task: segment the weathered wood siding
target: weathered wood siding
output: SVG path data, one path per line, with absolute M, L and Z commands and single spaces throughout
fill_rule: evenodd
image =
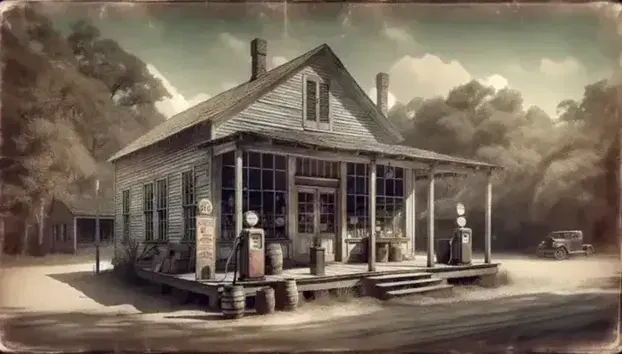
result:
M 209 125 L 202 125 L 190 131 L 184 132 L 172 138 L 133 154 L 115 161 L 115 242 L 119 243 L 123 238 L 123 223 L 122 194 L 124 190 L 130 190 L 130 238 L 144 242 L 143 185 L 164 178 L 168 179 L 168 241 L 180 241 L 183 233 L 182 187 L 181 176 L 183 172 L 191 170 L 195 172 L 196 199 L 211 198 L 211 150 L 194 148 L 195 144 L 209 139 L 210 129 Z M 154 225 L 154 235 L 157 239 L 157 225 Z
M 330 68 L 323 58 L 318 58 L 315 62 L 303 69 L 291 78 L 263 96 L 257 101 L 232 118 L 219 123 L 214 128 L 214 137 L 222 137 L 237 131 L 270 131 L 281 129 L 303 130 L 303 75 L 315 75 L 330 83 L 330 106 L 333 133 L 336 133 L 389 143 L 394 142 L 394 138 L 364 110 L 359 105 L 331 76 Z

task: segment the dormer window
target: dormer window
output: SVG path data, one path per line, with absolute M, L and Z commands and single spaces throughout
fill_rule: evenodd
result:
M 331 119 L 329 89 L 329 83 L 323 81 L 320 77 L 307 75 L 303 79 L 304 84 L 303 89 L 303 114 L 304 128 L 307 129 L 328 130 L 332 130 Z

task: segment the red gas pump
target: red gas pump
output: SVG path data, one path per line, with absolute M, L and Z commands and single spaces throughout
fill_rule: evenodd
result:
M 247 227 L 243 229 L 240 238 L 240 243 L 239 264 L 238 268 L 239 274 L 239 280 L 261 280 L 265 278 L 265 236 L 263 228 L 253 228 L 258 222 L 258 218 L 257 214 L 251 211 L 247 211 L 244 215 L 244 220 Z

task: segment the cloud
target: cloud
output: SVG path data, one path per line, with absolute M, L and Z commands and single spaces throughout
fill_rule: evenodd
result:
M 556 61 L 548 58 L 541 58 L 539 66 L 539 71 L 544 74 L 550 76 L 565 76 L 575 74 L 582 70 L 582 66 L 580 62 L 576 59 L 572 57 L 567 57 L 560 61 Z
M 161 80 L 162 84 L 171 95 L 172 97 L 160 100 L 161 101 L 156 102 L 156 107 L 158 111 L 168 118 L 193 106 L 211 97 L 209 95 L 204 93 L 200 93 L 190 99 L 186 99 L 163 75 L 156 67 L 151 64 L 147 64 L 148 71 L 155 77 Z
M 477 80 L 483 85 L 486 86 L 490 86 L 494 88 L 494 89 L 498 91 L 509 86 L 508 80 L 504 77 L 498 74 L 494 74 L 482 79 Z
M 391 90 L 400 102 L 408 102 L 414 97 L 420 97 L 427 98 L 442 95 L 446 95 L 450 90 L 459 85 L 468 82 L 472 79 L 471 75 L 459 62 L 454 60 L 445 62 L 435 55 L 429 53 L 419 57 L 415 57 L 407 55 L 396 61 L 389 71 Z
M 223 32 L 219 34 L 219 38 L 222 43 L 231 49 L 237 52 L 243 52 L 247 51 L 248 47 L 246 42 L 238 38 L 227 32 Z
M 390 92 L 388 92 L 388 108 L 391 109 L 397 101 L 394 95 Z M 371 99 L 374 103 L 378 103 L 376 102 L 377 94 L 377 89 L 374 87 L 368 91 L 368 94 Z
M 273 56 L 271 60 L 272 68 L 278 67 L 279 66 L 284 64 L 289 61 L 288 60 L 286 57 L 282 56 Z
M 391 40 L 400 44 L 416 44 L 416 42 L 411 34 L 405 29 L 387 25 L 388 24 L 384 24 L 382 31 L 382 35 Z

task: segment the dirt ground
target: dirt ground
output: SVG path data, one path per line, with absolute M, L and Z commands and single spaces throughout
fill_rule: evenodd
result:
M 497 256 L 495 260 L 502 263 L 498 284 L 493 289 L 471 286 L 457 287 L 450 298 L 410 298 L 382 303 L 372 299 L 332 299 L 305 304 L 294 313 L 278 313 L 268 316 L 248 316 L 238 321 L 224 321 L 219 314 L 203 311 L 204 303 L 180 305 L 174 296 L 161 294 L 152 287 L 130 287 L 119 282 L 106 272 L 95 276 L 91 254 L 83 254 L 64 261 L 58 257 L 49 261 L 51 265 L 41 260 L 13 259 L 0 270 L 0 312 L 3 321 L 5 345 L 10 348 L 34 350 L 131 349 L 174 350 L 272 350 L 329 349 L 388 350 L 431 346 L 438 349 L 451 349 L 464 339 L 471 345 L 507 348 L 507 343 L 520 341 L 531 348 L 555 343 L 558 328 L 564 331 L 589 327 L 598 328 L 599 336 L 587 335 L 574 338 L 583 346 L 596 347 L 612 343 L 618 331 L 610 328 L 617 322 L 620 284 L 620 261 L 615 258 L 581 258 L 560 262 L 525 258 L 517 256 Z M 102 269 L 111 268 L 108 255 L 103 258 Z M 566 347 L 569 343 L 565 338 L 561 343 Z M 541 337 L 547 328 L 551 333 Z M 456 339 L 448 343 L 449 336 Z

